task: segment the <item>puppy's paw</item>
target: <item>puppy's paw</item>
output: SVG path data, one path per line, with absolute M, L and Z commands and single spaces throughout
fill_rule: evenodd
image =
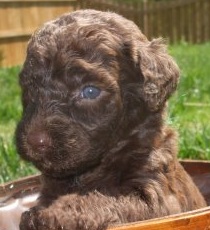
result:
M 42 209 L 35 207 L 28 211 L 24 212 L 21 217 L 20 226 L 19 224 L 20 230 L 103 230 L 107 229 L 108 223 L 108 221 L 102 221 L 103 217 L 101 220 L 100 216 L 94 215 L 93 216 L 76 212 L 70 212 L 70 210 L 62 209 L 56 209 L 52 207 L 46 208 L 47 209 Z M 91 217 L 95 217 L 96 218 L 91 218 Z
M 19 224 L 20 230 L 59 230 L 64 229 L 61 227 L 57 225 L 56 220 L 55 216 L 46 209 L 38 209 L 36 206 L 28 211 L 24 212 L 21 217 L 20 226 Z
M 24 212 L 21 217 L 20 224 L 19 226 L 20 230 L 34 230 L 38 228 L 36 228 L 37 224 L 36 221 L 37 217 L 35 216 L 37 216 L 37 212 L 35 208 L 33 208 L 28 211 Z

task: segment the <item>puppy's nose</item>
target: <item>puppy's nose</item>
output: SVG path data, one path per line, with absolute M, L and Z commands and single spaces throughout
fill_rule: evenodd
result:
M 34 151 L 41 153 L 45 153 L 51 146 L 51 140 L 49 136 L 46 132 L 40 131 L 33 131 L 28 134 L 27 141 L 28 143 Z

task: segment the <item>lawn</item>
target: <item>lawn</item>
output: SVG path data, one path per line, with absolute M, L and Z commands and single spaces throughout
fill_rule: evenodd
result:
M 18 155 L 16 153 L 14 142 L 14 135 L 15 129 L 17 122 L 20 118 L 21 114 L 20 91 L 18 83 L 18 73 L 20 68 L 16 67 L 14 68 L 4 69 L 0 69 L 0 84 L 1 88 L 0 93 L 0 149 L 0 183 L 21 177 L 35 172 L 35 170 L 26 163 L 20 160 Z
M 181 78 L 177 93 L 170 99 L 169 121 L 178 131 L 180 136 L 179 140 L 180 148 L 179 156 L 183 158 L 210 159 L 210 83 L 210 43 L 200 45 L 191 45 L 183 44 L 170 47 L 170 51 L 177 61 L 181 70 Z
M 210 52 L 210 43 L 206 44 L 200 45 L 194 45 L 194 46 L 186 44 L 176 45 L 169 47 L 169 51 L 176 59 L 182 71 L 181 78 L 178 90 L 170 100 L 168 112 L 169 116 L 167 122 L 177 130 L 179 134 L 179 144 L 180 150 L 178 155 L 182 158 L 205 159 L 210 159 L 210 124 L 209 120 L 210 108 Z M 20 160 L 16 152 L 14 142 L 14 133 L 17 122 L 21 117 L 20 90 L 18 84 L 18 73 L 20 69 L 18 66 L 13 68 L 5 69 L 0 69 L 0 86 L 1 84 L 0 97 L 1 100 L 0 107 L 0 183 L 38 172 L 30 165 Z

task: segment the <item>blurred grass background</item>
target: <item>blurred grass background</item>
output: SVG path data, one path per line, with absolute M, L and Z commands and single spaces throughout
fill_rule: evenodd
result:
M 210 83 L 210 43 L 193 45 L 183 43 L 180 45 L 176 45 L 169 47 L 170 52 L 175 58 L 181 70 L 181 78 L 178 90 L 174 96 L 170 99 L 169 116 L 169 121 L 178 131 L 180 136 L 179 139 L 179 144 L 180 148 L 179 155 L 182 158 L 202 159 L 200 160 L 210 159 Z
M 192 45 L 183 43 L 178 45 L 169 46 L 169 52 L 173 55 L 181 69 L 181 80 L 177 91 L 174 96 L 170 99 L 168 112 L 169 114 L 168 123 L 178 131 L 179 135 L 179 158 L 203 159 L 202 160 L 210 159 L 210 73 L 210 43 L 199 45 Z M 21 67 L 14 67 L 12 68 L 0 68 L 0 84 L 1 88 L 0 93 L 0 183 L 4 182 L 37 172 L 31 165 L 19 159 L 19 157 L 16 152 L 14 141 L 14 130 L 21 115 L 20 90 L 18 83 L 18 74 Z
M 20 160 L 16 152 L 14 138 L 14 134 L 17 123 L 21 116 L 22 106 L 21 108 L 20 94 L 20 90 L 18 82 L 18 74 L 20 70 L 20 67 L 14 67 L 10 68 L 0 68 L 0 87 L 1 85 L 0 92 L 0 183 L 19 178 L 20 177 L 34 173 L 35 173 L 35 169 L 27 163 Z

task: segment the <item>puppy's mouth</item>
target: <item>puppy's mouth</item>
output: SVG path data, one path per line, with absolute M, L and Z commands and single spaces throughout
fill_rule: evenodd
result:
M 87 161 L 88 162 L 77 162 L 73 160 L 71 156 L 64 158 L 60 160 L 55 159 L 55 157 L 50 157 L 50 151 L 49 153 L 39 159 L 35 160 L 35 159 L 32 160 L 33 164 L 45 175 L 49 177 L 55 178 L 64 179 L 71 177 L 77 177 L 93 169 L 99 165 L 100 165 L 101 160 L 96 159 Z
M 32 149 L 29 147 L 27 152 L 25 155 L 25 159 L 31 162 L 44 174 L 50 177 L 59 178 L 64 178 L 75 175 L 80 174 L 84 171 L 85 171 L 85 167 L 81 165 L 81 163 L 74 159 L 74 154 L 72 154 L 71 150 L 65 152 L 65 150 L 61 151 L 61 148 L 51 147 L 45 148 L 47 147 L 41 147 L 38 149 Z

